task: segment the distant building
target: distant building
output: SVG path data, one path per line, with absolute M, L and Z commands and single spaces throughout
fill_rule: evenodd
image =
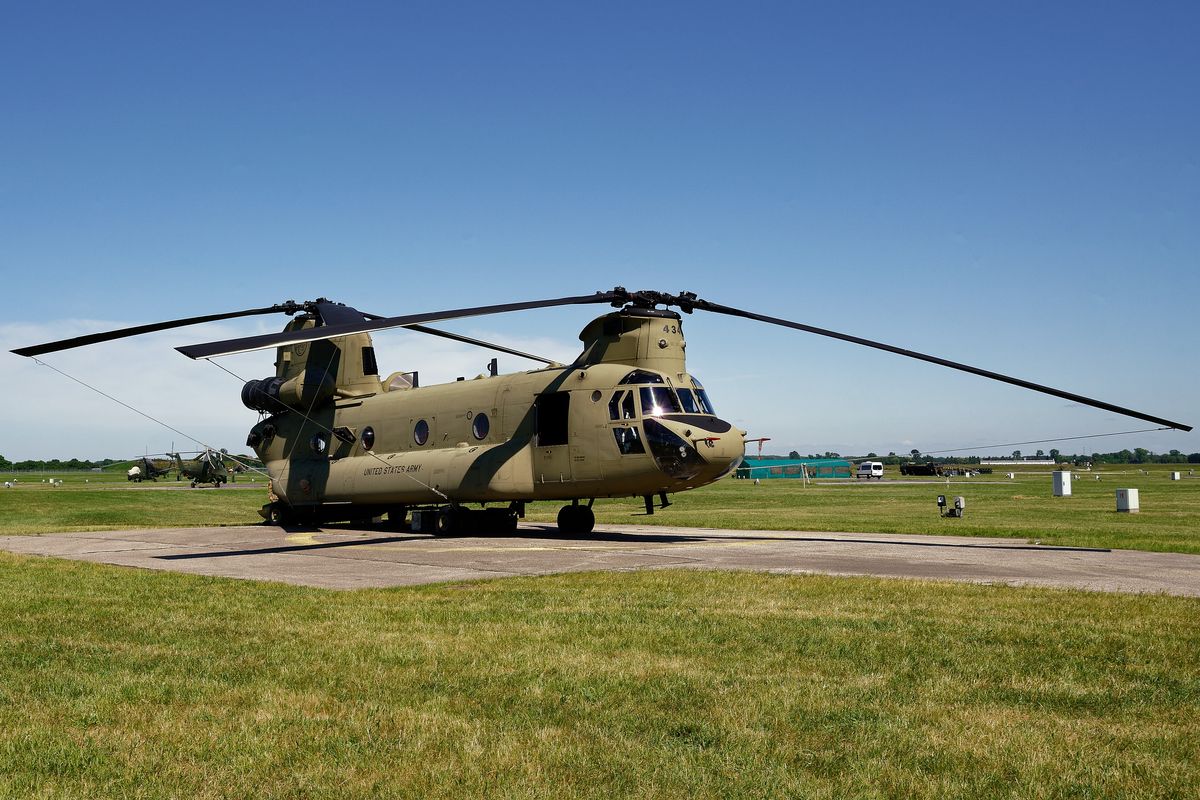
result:
M 806 473 L 809 478 L 851 478 L 853 474 L 851 462 L 843 459 L 804 459 L 745 457 L 742 464 L 738 467 L 735 474 L 737 478 L 749 479 L 786 478 L 802 478 Z

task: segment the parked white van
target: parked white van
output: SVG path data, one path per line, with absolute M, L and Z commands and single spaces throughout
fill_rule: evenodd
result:
M 865 461 L 858 464 L 856 474 L 856 479 L 860 479 L 864 478 L 868 479 L 875 478 L 882 480 L 883 476 L 883 463 L 876 461 Z

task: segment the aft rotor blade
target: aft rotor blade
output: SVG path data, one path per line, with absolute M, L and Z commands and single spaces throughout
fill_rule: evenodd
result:
M 184 326 L 254 315 L 284 312 L 293 313 L 302 307 L 291 302 L 268 307 L 225 313 L 184 318 L 85 335 L 17 349 L 10 351 L 18 355 L 32 357 L 82 346 Z
M 428 322 L 567 305 L 607 303 L 623 300 L 626 295 L 613 291 L 543 300 L 491 305 L 365 320 L 360 322 L 319 326 L 307 329 L 248 337 L 179 347 L 178 351 L 193 359 L 208 358 L 261 349 L 393 328 Z
M 1108 411 L 1183 431 L 1192 431 L 1192 426 L 1144 413 L 1073 393 L 988 370 L 883 343 L 806 324 L 759 314 L 701 300 L 695 300 L 690 303 L 692 308 L 749 319 L 812 333 L 885 351 L 973 374 Z

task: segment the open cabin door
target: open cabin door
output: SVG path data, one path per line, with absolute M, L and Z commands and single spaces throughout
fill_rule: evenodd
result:
M 535 456 L 534 461 L 535 483 L 563 483 L 572 481 L 569 439 L 570 392 L 565 391 L 538 395 L 535 404 Z

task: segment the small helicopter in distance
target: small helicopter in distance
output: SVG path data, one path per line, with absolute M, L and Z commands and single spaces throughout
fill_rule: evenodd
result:
M 1190 426 L 1043 385 L 859 337 L 713 303 L 686 292 L 631 291 L 620 287 L 594 294 L 383 317 L 324 299 L 160 322 L 18 349 L 13 353 L 30 356 L 186 325 L 260 314 L 283 313 L 292 317 L 282 332 L 176 348 L 189 358 L 201 359 L 276 347 L 275 375 L 244 383 L 241 402 L 261 415 L 246 439 L 270 474 L 269 499 L 260 512 L 268 521 L 282 525 L 344 520 L 366 522 L 386 514 L 392 524 L 403 525 L 411 511 L 413 530 L 442 534 L 467 530 L 512 531 L 530 501 L 563 501 L 557 520 L 562 534 L 584 535 L 594 528 L 593 500 L 600 497 L 642 497 L 648 515 L 669 504 L 668 495 L 712 483 L 733 471 L 744 456 L 746 433 L 720 417 L 700 380 L 686 370 L 682 315 L 700 311 L 738 317 L 837 339 L 944 366 L 1187 432 Z M 421 387 L 415 373 L 380 374 L 369 332 L 402 327 L 543 362 L 541 368 L 500 376 L 494 368 L 472 380 Z M 569 365 L 424 326 L 428 322 L 586 303 L 616 308 L 588 323 L 580 333 L 583 350 Z
M 168 476 L 172 467 L 172 462 L 161 459 L 155 459 L 148 456 L 143 456 L 133 461 L 132 465 L 127 471 L 127 481 L 139 483 L 145 480 L 156 481 L 161 476 Z
M 193 489 L 199 484 L 212 484 L 216 489 L 229 480 L 230 472 L 224 461 L 224 454 L 210 448 L 198 453 L 197 458 L 184 460 L 178 452 L 171 454 L 177 474 L 177 479 L 188 479 Z

